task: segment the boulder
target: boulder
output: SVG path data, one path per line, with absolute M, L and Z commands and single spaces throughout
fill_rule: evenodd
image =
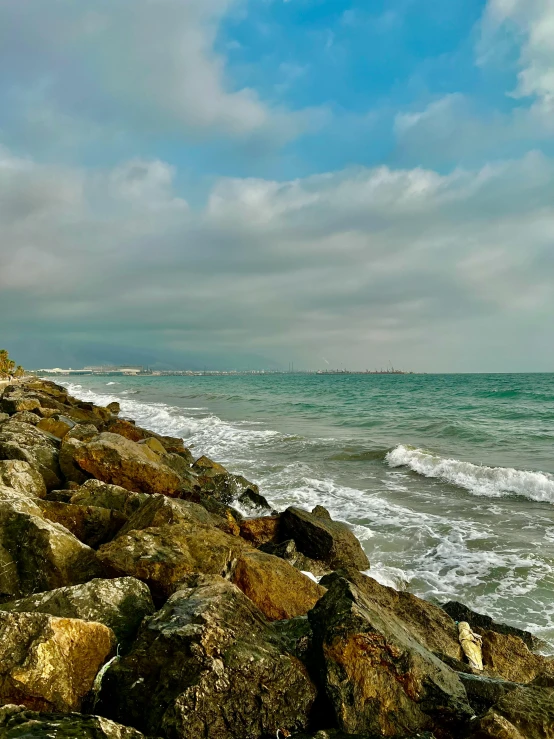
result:
M 554 676 L 554 660 L 532 653 L 520 638 L 511 634 L 500 634 L 494 631 L 485 631 L 477 629 L 483 640 L 482 646 L 483 664 L 488 674 L 495 675 L 511 681 L 522 683 L 529 683 L 541 674 Z
M 127 517 L 116 511 L 101 507 L 77 505 L 49 500 L 39 501 L 38 505 L 46 519 L 60 524 L 70 531 L 77 539 L 93 548 L 112 540 L 127 521 Z
M 26 461 L 41 474 L 48 490 L 61 487 L 61 473 L 58 460 L 59 443 L 47 437 L 39 430 L 30 424 L 13 422 L 11 419 L 0 426 L 0 460 L 17 460 Z
M 280 558 L 255 550 L 243 552 L 238 558 L 231 574 L 231 581 L 249 597 L 270 621 L 288 619 L 306 614 L 317 602 L 324 593 L 325 589 Z
M 109 657 L 115 646 L 115 638 L 112 630 L 102 624 L 74 619 L 54 617 L 39 613 L 20 613 L 0 612 L 0 704 L 12 703 L 21 704 L 31 709 L 43 711 L 56 710 L 61 712 L 80 710 L 82 701 L 92 688 L 97 672 Z
M 163 456 L 167 453 L 165 449 L 159 440 L 153 437 L 149 437 L 138 442 L 140 445 L 144 445 L 146 446 L 157 454 Z
M 208 476 L 212 476 L 220 474 L 226 474 L 227 470 L 220 464 L 212 460 L 206 456 L 202 456 L 193 463 L 192 468 L 197 475 Z
M 79 445 L 74 452 L 74 460 L 81 469 L 103 482 L 118 485 L 134 492 L 155 493 L 176 496 L 182 481 L 173 470 L 160 463 L 159 457 L 147 447 L 138 444 L 114 433 L 102 433 L 90 441 Z
M 45 520 L 41 511 L 31 500 L 20 496 L 14 491 L 4 488 L 0 497 L 0 601 L 17 598 L 58 587 L 85 582 L 91 578 L 101 576 L 103 571 L 94 551 L 82 543 L 61 525 Z
M 303 665 L 285 649 L 275 633 L 252 602 L 233 585 L 222 578 L 196 575 L 169 599 L 160 611 L 145 622 L 130 653 L 110 668 L 104 676 L 98 709 L 101 714 L 136 727 L 148 734 L 159 734 L 176 739 L 258 739 L 263 736 L 274 737 L 278 728 L 290 731 L 304 727 L 315 696 L 315 690 Z
M 292 566 L 304 572 L 309 572 L 317 577 L 321 577 L 329 573 L 329 567 L 323 563 L 309 558 L 298 551 L 294 540 L 290 539 L 279 544 L 268 543 L 260 546 L 260 550 L 286 560 Z
M 83 444 L 81 440 L 75 438 L 68 434 L 62 442 L 59 454 L 59 463 L 62 474 L 68 482 L 74 482 L 80 485 L 84 484 L 91 476 L 82 470 L 76 462 L 76 454 Z M 95 428 L 95 436 L 97 432 Z
M 253 518 L 246 519 L 240 523 L 240 536 L 255 547 L 270 543 L 277 544 L 280 540 L 280 516 L 265 516 L 267 517 Z
M 281 515 L 281 534 L 284 539 L 293 539 L 298 550 L 307 557 L 324 562 L 332 569 L 343 567 L 353 567 L 360 570 L 367 570 L 370 565 L 367 557 L 358 540 L 346 524 L 332 520 L 328 517 L 308 512 L 296 507 L 289 507 Z
M 11 421 L 19 423 L 27 423 L 34 426 L 37 426 L 41 419 L 35 412 L 27 411 L 21 411 L 11 416 Z
M 473 611 L 463 604 L 455 601 L 451 601 L 442 606 L 443 610 L 456 622 L 466 621 L 473 630 L 478 629 L 496 632 L 500 634 L 517 636 L 532 650 L 539 649 L 545 646 L 543 642 L 531 633 L 527 631 L 511 626 L 494 622 L 492 618 L 486 615 Z
M 20 386 L 24 392 L 38 392 L 58 400 L 62 403 L 67 403 L 68 399 L 68 392 L 66 388 L 51 381 L 38 378 L 32 378 L 24 381 Z
M 472 731 L 469 736 L 473 739 L 554 739 L 554 690 L 549 688 L 525 687 L 519 687 L 501 698 L 496 705 L 477 721 L 471 724 Z
M 270 513 L 273 515 L 277 515 L 277 511 L 275 511 L 264 496 L 259 493 L 260 492 L 252 487 L 247 488 L 244 492 L 239 495 L 237 500 L 242 506 L 251 511 L 258 513 L 259 515 L 263 513 Z
M 148 438 L 154 438 L 158 440 L 164 448 L 166 452 L 180 454 L 192 464 L 193 459 L 191 453 L 185 447 L 182 439 L 177 437 L 163 436 L 138 426 L 133 422 L 118 418 L 112 418 L 106 424 L 105 430 L 111 433 L 117 434 L 131 441 L 139 442 Z
M 341 569 L 337 573 L 355 584 L 361 591 L 367 600 L 381 610 L 393 613 L 411 635 L 431 652 L 437 653 L 442 659 L 445 655 L 459 661 L 463 661 L 463 653 L 459 642 L 457 625 L 440 607 L 429 602 L 421 599 L 408 592 L 399 591 L 381 584 L 374 579 L 365 575 L 354 569 Z M 322 578 L 321 583 L 324 587 L 337 576 L 333 573 Z
M 235 501 L 240 501 L 249 491 L 259 495 L 259 491 L 256 485 L 250 482 L 240 475 L 234 475 L 230 473 L 219 474 L 201 475 L 197 477 L 197 483 L 204 494 L 211 496 L 223 504 L 229 504 Z
M 460 674 L 460 679 L 465 688 L 469 703 L 471 707 L 477 715 L 482 715 L 499 701 L 507 694 L 520 687 L 519 684 L 495 678 L 486 677 L 481 675 Z
M 459 676 L 416 640 L 393 612 L 366 598 L 360 588 L 337 574 L 333 579 L 327 578 L 328 590 L 308 615 L 312 627 L 315 656 L 319 663 L 320 681 L 334 713 L 337 727 L 348 733 L 373 733 L 386 736 L 404 736 L 421 731 L 439 729 L 441 737 L 449 737 L 461 732 L 473 715 Z
M 102 546 L 98 551 L 98 557 L 112 576 L 130 575 L 144 581 L 148 584 L 155 599 L 162 600 L 174 592 L 177 583 L 188 574 L 196 572 L 219 575 L 227 571 L 232 560 L 237 557 L 246 545 L 237 537 L 231 536 L 213 527 L 183 522 L 179 524 L 169 524 L 158 527 L 131 531 Z
M 110 413 L 114 415 L 118 415 L 121 412 L 120 403 L 116 401 L 114 401 L 110 403 L 105 407 L 110 411 Z
M 179 493 L 179 498 L 199 504 L 209 512 L 222 518 L 225 518 L 233 529 L 233 533 L 238 536 L 240 533 L 240 524 L 243 520 L 243 516 L 239 511 L 232 507 L 221 503 L 211 496 L 204 494 L 198 490 L 189 491 L 182 488 Z
M 24 411 L 32 411 L 40 407 L 40 403 L 38 399 L 29 395 L 25 395 L 20 391 L 16 390 L 8 394 L 5 391 L 0 402 L 0 407 L 2 411 L 11 415 Z
M 143 734 L 132 728 L 126 727 L 101 717 L 76 713 L 65 714 L 59 713 L 42 713 L 11 704 L 0 708 L 0 738 L 6 739 L 145 739 Z
M 61 440 L 76 424 L 70 419 L 59 414 L 48 418 L 44 418 L 40 420 L 37 427 L 41 430 L 50 434 Z
M 58 617 L 77 619 L 101 623 L 113 630 L 119 646 L 124 652 L 129 648 L 144 617 L 150 615 L 155 611 L 150 593 L 145 584 L 131 577 L 108 579 L 94 579 L 84 584 L 60 588 L 45 592 L 35 594 L 19 600 L 0 604 L 0 611 L 19 612 L 36 612 Z
M 47 492 L 45 483 L 41 474 L 28 462 L 20 460 L 11 459 L 0 461 L 0 485 L 8 487 L 29 498 L 44 498 Z
M 95 479 L 89 479 L 81 486 L 70 492 L 70 497 L 68 501 L 75 505 L 92 506 L 100 507 L 110 509 L 120 513 L 128 518 L 133 514 L 151 497 L 144 493 L 135 493 L 119 486 L 108 484 Z
M 129 519 L 120 531 L 119 535 L 124 535 L 133 530 L 162 526 L 166 524 L 191 523 L 217 527 L 227 533 L 232 534 L 227 520 L 213 515 L 200 505 L 186 501 L 168 498 L 162 495 L 148 496 L 147 501 Z

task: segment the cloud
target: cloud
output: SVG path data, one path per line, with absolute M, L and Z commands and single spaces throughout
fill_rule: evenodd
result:
M 75 3 L 71 0 L 53 0 L 47 4 L 40 0 L 0 0 L 0 92 L 6 99 L 3 116 L 11 128 L 23 127 L 21 134 L 29 144 L 33 135 L 55 137 L 58 124 L 58 138 L 63 138 L 69 128 L 78 136 L 97 137 L 103 127 L 109 127 L 113 136 L 121 136 L 129 128 L 135 133 L 206 136 L 217 134 L 236 138 L 261 137 L 283 141 L 299 132 L 306 124 L 306 113 L 292 113 L 261 99 L 255 90 L 244 87 L 236 89 L 227 72 L 225 58 L 215 50 L 217 33 L 223 19 L 240 0 L 96 0 L 86 3 Z
M 103 342 L 129 350 L 141 346 L 160 358 L 218 353 L 221 362 L 240 351 L 317 367 L 323 355 L 331 362 L 366 367 L 393 361 L 418 369 L 497 369 L 524 365 L 518 341 L 529 344 L 529 362 L 553 361 L 552 343 L 543 341 L 554 307 L 553 271 L 554 207 L 549 196 L 554 184 L 554 163 L 539 154 L 470 171 L 457 170 L 447 175 L 424 169 L 359 168 L 283 182 L 254 179 L 219 179 L 202 208 L 192 209 L 175 194 L 175 169 L 161 161 L 133 160 L 103 171 L 52 167 L 3 151 L 0 157 L 0 303 L 5 341 L 23 336 L 71 345 L 77 342 Z

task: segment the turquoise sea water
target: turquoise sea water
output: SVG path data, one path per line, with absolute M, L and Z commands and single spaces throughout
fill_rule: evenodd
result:
M 311 375 L 293 374 L 134 378 L 106 377 L 69 378 L 67 384 L 73 394 L 103 404 L 115 400 L 121 401 L 123 414 L 156 431 L 183 437 L 198 455 L 206 454 L 256 482 L 278 510 L 292 504 L 310 508 L 319 503 L 353 526 L 371 561 L 371 574 L 382 582 L 438 602 L 455 599 L 505 622 L 530 629 L 554 645 L 554 375 Z

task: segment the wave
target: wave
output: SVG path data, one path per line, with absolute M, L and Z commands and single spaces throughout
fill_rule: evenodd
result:
M 554 477 L 547 473 L 519 470 L 511 468 L 478 465 L 451 458 L 444 458 L 424 450 L 404 445 L 399 445 L 385 456 L 390 467 L 406 467 L 423 476 L 440 479 L 467 490 L 474 495 L 490 497 L 501 497 L 512 494 L 518 495 L 539 502 L 546 502 L 554 504 Z

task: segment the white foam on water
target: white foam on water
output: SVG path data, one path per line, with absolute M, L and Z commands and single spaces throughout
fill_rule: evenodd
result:
M 407 467 L 417 473 L 426 477 L 440 479 L 465 489 L 474 495 L 492 497 L 501 497 L 511 494 L 519 495 L 535 501 L 554 504 L 554 477 L 548 473 L 518 470 L 512 468 L 483 466 L 450 458 L 444 458 L 426 451 L 405 445 L 399 445 L 386 455 L 386 460 L 391 467 Z

